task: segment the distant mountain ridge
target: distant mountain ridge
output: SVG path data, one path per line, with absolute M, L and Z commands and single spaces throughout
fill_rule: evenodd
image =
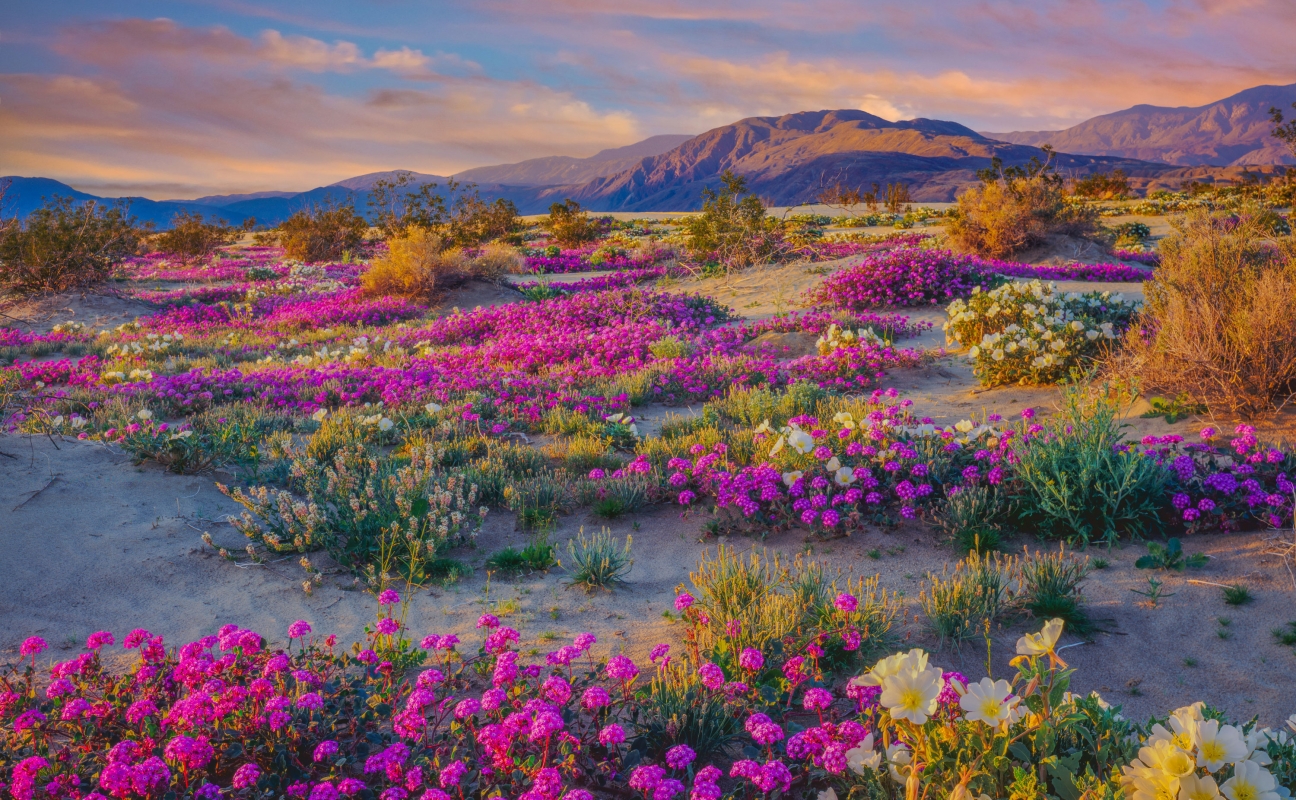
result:
M 1142 105 L 1100 116 L 1061 131 L 1017 131 L 1005 133 L 984 133 L 988 137 L 1023 145 L 1039 146 L 1048 143 L 1061 152 L 1132 158 L 1181 166 L 1226 166 L 1296 164 L 1296 160 L 1284 146 L 1270 135 L 1273 127 L 1267 110 L 1274 106 L 1290 113 L 1292 103 L 1296 101 L 1296 84 L 1282 86 L 1264 85 L 1251 88 L 1219 101 L 1202 106 L 1174 108 Z
M 511 164 L 474 168 L 459 173 L 454 176 L 458 181 L 516 186 L 546 186 L 582 184 L 595 179 L 616 174 L 630 168 L 643 159 L 664 153 L 690 139 L 693 135 L 662 134 L 623 147 L 606 149 L 588 158 L 557 156 L 538 158 Z

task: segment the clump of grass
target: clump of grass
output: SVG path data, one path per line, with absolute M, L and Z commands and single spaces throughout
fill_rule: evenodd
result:
M 958 644 L 977 635 L 984 625 L 994 621 L 1007 607 L 1008 588 L 1012 564 L 998 556 L 986 556 L 973 552 L 950 573 L 947 566 L 940 576 L 929 574 L 927 585 L 919 596 L 919 605 L 926 616 L 933 632 L 942 640 Z
M 692 345 L 676 336 L 669 335 L 661 338 L 649 345 L 649 351 L 656 358 L 666 360 L 686 356 L 692 352 Z
M 546 571 L 556 564 L 555 547 L 542 536 L 530 542 L 520 550 L 510 546 L 504 548 L 493 555 L 485 562 L 488 568 L 502 572 L 514 574 Z
M 503 495 L 508 506 L 517 516 L 518 526 L 523 529 L 544 530 L 556 524 L 558 516 L 572 506 L 571 477 L 566 473 L 545 470 L 511 484 L 504 489 Z
M 1271 632 L 1277 642 L 1282 645 L 1287 646 L 1296 646 L 1296 621 L 1291 621 L 1284 627 L 1274 628 Z
M 571 575 L 570 585 L 583 587 L 588 593 L 600 588 L 610 590 L 624 581 L 634 562 L 631 554 L 632 536 L 627 536 L 622 547 L 612 536 L 610 530 L 605 527 L 587 538 L 582 528 L 576 539 L 568 542 L 569 563 L 565 565 Z
M 595 499 L 592 505 L 592 510 L 595 515 L 609 519 L 613 519 L 634 511 L 648 504 L 653 483 L 647 475 L 631 474 L 620 478 L 609 479 L 595 485 Z
M 1092 623 L 1083 607 L 1083 595 L 1081 584 L 1089 572 L 1089 559 L 1066 552 L 1065 548 L 1061 548 L 1055 553 L 1027 552 L 1018 560 L 1016 573 L 1019 583 L 1019 598 L 1021 605 L 1035 617 L 1041 619 L 1062 618 L 1066 624 L 1067 629 L 1082 635 L 1092 629 Z
M 609 440 L 601 436 L 586 434 L 578 434 L 555 442 L 544 448 L 545 454 L 559 462 L 567 468 L 577 473 L 587 473 L 595 468 L 614 469 L 621 463 L 612 452 Z
M 1247 586 L 1243 584 L 1234 584 L 1223 588 L 1223 598 L 1226 604 L 1234 606 L 1239 606 L 1248 604 L 1254 601 L 1254 596 Z
M 997 520 L 1002 518 L 1004 503 L 997 487 L 968 486 L 948 495 L 944 508 L 938 519 L 938 525 L 959 552 L 964 554 L 972 552 L 983 554 L 998 550 L 1001 544 L 1001 529 Z
M 428 560 L 423 565 L 423 575 L 427 579 L 444 583 L 453 583 L 461 578 L 471 576 L 473 571 L 471 567 L 456 559 L 442 556 Z
M 669 748 L 679 745 L 687 745 L 702 759 L 718 756 L 741 731 L 741 718 L 732 713 L 729 703 L 718 693 L 706 690 L 697 677 L 695 669 L 679 661 L 658 672 L 649 685 L 644 717 L 639 723 L 650 757 L 662 759 Z

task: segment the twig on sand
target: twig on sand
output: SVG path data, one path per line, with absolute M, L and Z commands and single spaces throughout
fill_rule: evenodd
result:
M 1262 552 L 1279 556 L 1287 570 L 1292 581 L 1293 589 L 1296 589 L 1296 572 L 1293 571 L 1292 562 L 1296 560 L 1296 542 L 1288 542 L 1277 535 L 1270 537 L 1266 537 L 1265 541 L 1273 543 Z M 1283 533 L 1296 533 L 1296 531 L 1283 531 Z
M 45 485 L 33 493 L 25 500 L 14 507 L 11 511 L 16 511 L 39 495 L 56 481 L 57 481 L 61 474 L 54 474 Z

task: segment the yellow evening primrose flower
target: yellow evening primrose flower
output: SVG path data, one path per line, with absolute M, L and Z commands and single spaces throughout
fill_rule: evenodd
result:
M 1021 699 L 1012 696 L 1011 686 L 1004 680 L 994 681 L 987 677 L 976 683 L 968 684 L 959 701 L 959 705 L 963 709 L 965 718 L 969 720 L 982 722 L 992 727 L 996 727 L 1010 717 L 1013 708 Z
M 328 410 L 325 408 L 321 408 L 314 412 L 311 416 L 312 419 L 318 422 L 322 422 L 326 418 L 328 414 Z
M 883 679 L 882 690 L 879 701 L 888 711 L 893 719 L 904 719 L 919 725 L 924 724 L 937 708 L 937 700 L 943 688 L 941 678 L 943 671 L 937 668 L 920 670 L 906 670 Z
M 1038 656 L 1053 652 L 1064 626 L 1063 620 L 1055 618 L 1046 623 L 1039 634 L 1027 634 L 1020 638 L 1016 645 L 1017 655 Z
M 1220 789 L 1229 800 L 1279 800 L 1280 796 L 1276 790 L 1276 782 L 1272 774 L 1256 763 L 1249 761 L 1244 761 L 1236 766 L 1233 777 L 1224 782 Z
M 1245 760 L 1250 752 L 1240 730 L 1232 726 L 1220 724 L 1218 720 L 1196 721 L 1191 730 L 1192 743 L 1197 751 L 1197 762 L 1211 772 L 1215 772 L 1221 769 L 1225 764 L 1234 763 Z
M 881 686 L 884 678 L 906 670 L 921 671 L 926 669 L 928 661 L 928 654 L 921 649 L 915 648 L 907 653 L 899 653 L 883 658 L 870 671 L 852 680 L 856 686 Z

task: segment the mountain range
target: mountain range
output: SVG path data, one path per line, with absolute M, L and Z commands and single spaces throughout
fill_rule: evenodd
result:
M 1296 101 L 1296 84 L 1282 86 L 1264 85 L 1245 90 L 1225 99 L 1199 107 L 1164 107 L 1144 105 L 1097 117 L 1061 131 L 1018 131 L 1006 133 L 984 133 L 986 137 L 1023 145 L 1038 146 L 1046 143 L 1063 152 L 1123 157 L 1182 166 L 1234 166 L 1276 164 L 1296 164 L 1296 157 L 1271 135 L 1273 126 L 1268 110 L 1274 106 L 1290 113 L 1292 103 Z
M 1135 189 L 1176 188 L 1186 179 L 1206 182 L 1238 180 L 1250 165 L 1296 163 L 1270 134 L 1269 106 L 1288 107 L 1296 98 L 1296 85 L 1254 87 L 1218 102 L 1195 108 L 1167 108 L 1143 105 L 1092 119 L 1066 130 L 980 133 L 956 122 L 920 119 L 893 122 L 858 110 L 828 110 L 744 119 L 697 135 L 661 135 L 584 158 L 555 156 L 467 170 L 450 177 L 459 182 L 476 184 L 483 197 L 511 199 L 523 214 L 544 213 L 550 204 L 571 197 L 593 211 L 685 211 L 700 208 L 702 189 L 716 186 L 726 168 L 744 176 L 750 189 L 772 206 L 812 202 L 824 189 L 837 185 L 852 188 L 903 182 L 916 202 L 948 201 L 977 180 L 976 172 L 998 158 L 1006 165 L 1024 164 L 1041 155 L 1040 146 L 1049 143 L 1056 151 L 1056 167 L 1072 177 L 1123 168 Z M 192 211 L 237 222 L 253 216 L 260 224 L 274 225 L 296 211 L 326 202 L 348 202 L 364 213 L 374 182 L 395 176 L 398 171 L 368 173 L 304 192 L 259 192 L 162 201 L 128 197 L 133 215 L 164 228 L 179 211 Z M 78 201 L 100 199 L 51 179 L 10 177 L 3 214 L 24 216 L 49 197 L 66 196 Z M 448 177 L 412 172 L 417 183 L 448 184 Z

